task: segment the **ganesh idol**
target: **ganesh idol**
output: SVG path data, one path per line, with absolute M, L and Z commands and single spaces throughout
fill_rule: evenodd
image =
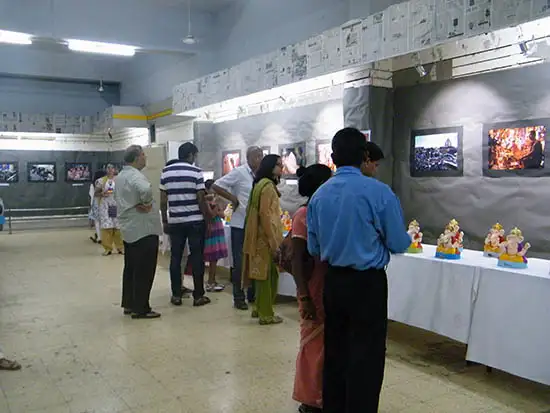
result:
M 528 243 L 524 243 L 524 238 L 520 229 L 515 226 L 506 237 L 506 241 L 501 244 L 500 249 L 501 253 L 498 262 L 498 266 L 520 269 L 527 268 L 528 260 L 527 262 L 526 254 L 531 245 Z
M 485 239 L 484 246 L 484 256 L 498 258 L 501 253 L 501 246 L 506 240 L 505 236 L 505 232 L 501 224 L 497 223 L 492 226 Z
M 408 253 L 423 253 L 422 241 L 423 235 L 420 231 L 420 227 L 419 223 L 415 220 L 414 220 L 409 223 L 408 229 L 408 233 L 411 238 L 411 243 L 407 250 Z
M 458 223 L 454 218 L 447 225 L 443 233 L 438 237 L 435 257 L 439 258 L 452 260 L 456 260 L 461 258 L 463 234 Z

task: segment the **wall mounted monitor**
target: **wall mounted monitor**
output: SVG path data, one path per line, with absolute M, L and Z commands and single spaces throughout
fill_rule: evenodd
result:
M 92 167 L 91 163 L 71 162 L 66 162 L 65 165 L 65 182 L 75 182 L 77 183 L 82 182 L 90 182 L 92 179 Z
M 123 166 L 123 164 L 119 162 L 100 162 L 102 163 L 98 163 L 98 171 L 106 171 L 108 165 L 110 164 L 114 166 L 117 173 L 121 171 Z
M 230 151 L 224 151 L 222 154 L 222 176 L 227 174 L 237 167 L 241 165 L 241 150 L 232 150 Z
M 6 184 L 14 183 L 18 182 L 19 177 L 18 164 L 17 162 L 0 162 L 0 184 Z
M 306 167 L 306 145 L 304 141 L 299 143 L 282 145 L 279 145 L 279 153 L 282 159 L 283 165 L 283 171 L 282 173 L 283 177 L 295 177 L 297 172 L 298 168 L 302 166 Z
M 414 177 L 458 177 L 463 175 L 463 154 L 462 141 L 463 127 L 448 127 L 446 128 L 440 128 L 420 130 L 412 130 L 411 135 L 410 158 L 410 174 Z
M 56 182 L 57 178 L 56 163 L 52 162 L 37 162 L 31 163 L 27 163 L 27 178 L 28 182 L 46 183 L 51 182 Z
M 483 160 L 483 175 L 493 177 L 512 176 L 516 175 L 523 176 L 536 176 L 550 175 L 550 170 L 547 160 L 547 132 L 550 125 L 550 119 L 534 119 L 484 125 Z

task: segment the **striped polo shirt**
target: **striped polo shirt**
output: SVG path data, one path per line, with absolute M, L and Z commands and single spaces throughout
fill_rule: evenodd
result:
M 201 190 L 205 190 L 204 180 L 202 170 L 195 166 L 185 162 L 180 161 L 164 167 L 161 175 L 160 190 L 167 192 L 168 202 L 168 224 L 177 224 L 197 222 L 205 220 L 199 208 L 197 193 Z

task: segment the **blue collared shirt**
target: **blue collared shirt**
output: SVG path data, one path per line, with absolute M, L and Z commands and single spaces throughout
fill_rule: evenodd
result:
M 334 176 L 318 189 L 309 202 L 307 215 L 308 237 L 308 249 L 311 255 L 316 256 L 336 267 L 351 267 L 357 270 L 376 269 L 384 268 L 390 261 L 390 253 L 404 253 L 412 241 L 406 231 L 400 202 L 389 186 L 373 178 L 364 176 L 359 169 L 352 167 L 340 167 Z

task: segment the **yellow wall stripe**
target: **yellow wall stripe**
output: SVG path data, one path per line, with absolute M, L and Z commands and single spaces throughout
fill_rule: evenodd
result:
M 173 113 L 172 109 L 169 109 L 153 114 L 150 116 L 143 115 L 127 114 L 123 114 L 119 113 L 113 114 L 113 119 L 128 120 L 142 120 L 146 121 L 150 120 L 154 120 L 162 117 L 169 116 Z

